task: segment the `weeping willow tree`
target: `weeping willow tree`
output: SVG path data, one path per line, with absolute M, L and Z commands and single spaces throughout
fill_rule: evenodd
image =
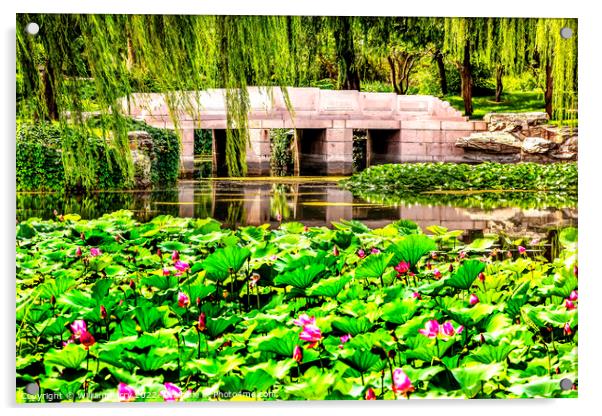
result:
M 466 115 L 472 115 L 472 66 L 474 60 L 479 59 L 486 62 L 494 69 L 496 76 L 496 101 L 500 101 L 503 90 L 502 78 L 504 74 L 519 74 L 529 67 L 535 68 L 544 85 L 544 95 L 546 111 L 550 117 L 562 121 L 573 117 L 577 104 L 577 23 L 576 19 L 522 18 L 446 18 L 444 26 L 445 47 L 458 69 L 461 77 L 461 89 Z M 561 29 L 566 27 L 571 28 L 574 35 L 568 39 L 561 38 Z
M 577 75 L 578 25 L 576 19 L 546 19 L 542 18 L 533 23 L 535 36 L 534 42 L 534 59 L 540 68 L 539 76 L 544 85 L 546 111 L 549 116 L 561 121 L 576 118 L 577 102 Z M 561 31 L 564 27 L 572 30 L 572 37 L 566 39 L 562 37 Z
M 20 14 L 17 18 L 17 111 L 20 119 L 48 120 L 81 130 L 83 134 L 92 134 L 85 118 L 91 95 L 98 109 L 109 121 L 103 125 L 107 145 L 117 149 L 119 167 L 126 178 L 132 181 L 133 173 L 125 121 L 121 115 L 123 99 L 135 92 L 163 92 L 173 120 L 176 127 L 182 114 L 200 108 L 197 94 L 182 94 L 181 91 L 198 91 L 210 88 L 226 88 L 225 96 L 227 112 L 226 163 L 231 177 L 246 174 L 245 154 L 248 137 L 247 115 L 249 108 L 248 85 L 285 86 L 306 82 L 312 76 L 314 64 L 309 46 L 316 35 L 316 27 L 304 17 L 264 16 L 186 16 L 156 15 L 66 15 Z M 93 187 L 96 154 L 76 134 L 63 136 L 63 161 L 68 187 Z M 24 29 L 29 22 L 37 22 L 41 30 L 36 36 L 28 35 Z

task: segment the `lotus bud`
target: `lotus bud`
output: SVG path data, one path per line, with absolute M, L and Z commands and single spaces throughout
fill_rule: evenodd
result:
M 78 246 L 76 249 L 75 255 L 76 257 L 80 257 L 82 256 L 82 252 L 81 247 Z
M 376 396 L 374 391 L 372 388 L 368 388 L 364 396 L 365 400 L 376 400 Z
M 299 363 L 302 361 L 303 357 L 303 350 L 297 345 L 294 347 L 292 359 Z
M 572 334 L 572 330 L 569 323 L 568 322 L 564 324 L 563 330 L 565 335 L 567 335 L 567 336 Z
M 197 326 L 197 330 L 200 332 L 204 332 L 206 329 L 206 314 L 203 312 L 201 312 L 198 319 Z
M 130 280 L 129 285 L 129 287 L 133 290 L 135 290 L 136 289 L 136 285 L 134 281 L 135 280 Z
M 471 294 L 469 299 L 469 303 L 470 305 L 474 305 L 478 303 L 479 303 L 479 299 L 477 295 L 475 294 Z
M 486 281 L 485 280 L 485 276 L 486 277 L 484 273 L 482 272 L 480 272 L 478 276 L 478 279 L 482 282 Z
M 107 311 L 104 305 L 100 305 L 100 313 L 101 319 L 106 319 L 108 315 L 107 312 Z
M 172 254 L 171 260 L 176 261 L 180 259 L 178 250 L 174 250 Z
M 573 290 L 570 294 L 568 299 L 571 301 L 576 301 L 578 298 L 578 292 L 575 290 Z
M 521 255 L 526 253 L 526 248 L 522 246 L 519 245 L 518 248 L 518 253 L 521 254 Z
M 335 256 L 339 256 L 339 254 L 340 254 L 338 249 L 336 245 L 333 248 L 333 255 Z
M 574 302 L 568 299 L 566 299 L 565 304 L 566 309 L 568 310 L 572 310 L 576 308 Z

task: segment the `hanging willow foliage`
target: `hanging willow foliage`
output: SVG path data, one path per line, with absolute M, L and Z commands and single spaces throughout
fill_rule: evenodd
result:
M 462 62 L 467 45 L 471 59 L 480 59 L 494 67 L 502 67 L 505 72 L 511 74 L 521 73 L 529 66 L 536 68 L 545 90 L 550 94 L 550 115 L 561 122 L 576 117 L 577 101 L 577 19 L 525 18 L 446 18 L 444 28 L 444 42 L 446 50 L 455 61 Z M 561 29 L 566 27 L 573 29 L 573 36 L 568 39 L 561 38 Z
M 470 59 L 480 59 L 502 67 L 507 73 L 522 72 L 527 66 L 538 67 L 540 76 L 553 84 L 547 89 L 556 119 L 575 118 L 577 82 L 577 36 L 567 40 L 560 38 L 560 28 L 567 26 L 577 32 L 577 21 L 572 19 L 410 18 L 395 26 L 390 24 L 392 18 L 358 18 L 284 16 L 88 15 L 18 14 L 17 19 L 17 113 L 19 118 L 53 120 L 80 132 L 63 138 L 63 160 L 67 186 L 89 188 L 94 186 L 95 163 L 98 157 L 79 137 L 90 134 L 101 135 L 117 150 L 116 162 L 126 178 L 132 181 L 133 171 L 124 119 L 120 116 L 123 100 L 134 92 L 159 92 L 164 94 L 175 126 L 186 111 L 189 115 L 199 109 L 198 94 L 180 92 L 201 91 L 210 88 L 226 88 L 227 123 L 226 162 L 229 175 L 244 175 L 246 171 L 245 155 L 248 139 L 247 114 L 250 106 L 246 86 L 307 86 L 324 75 L 325 66 L 321 59 L 334 60 L 338 67 L 340 87 L 357 88 L 360 82 L 356 59 L 367 35 L 373 29 L 369 46 L 389 51 L 392 40 L 401 45 L 434 45 L 437 50 L 443 45 L 448 57 L 462 67 L 470 67 Z M 92 102 L 108 121 L 100 132 L 88 128 L 84 117 Z M 26 35 L 25 28 L 29 22 L 37 22 L 41 29 L 37 36 Z
M 229 174 L 233 176 L 243 175 L 246 171 L 245 157 L 248 134 L 246 118 L 249 107 L 246 85 L 285 86 L 306 82 L 312 72 L 313 60 L 311 49 L 298 45 L 311 45 L 316 33 L 314 24 L 305 24 L 312 18 L 276 16 L 183 16 L 161 15 L 66 15 L 22 14 L 17 17 L 17 40 L 18 112 L 20 117 L 55 120 L 66 126 L 67 122 L 91 135 L 83 118 L 91 84 L 95 103 L 101 112 L 110 115 L 107 132 L 103 132 L 121 156 L 117 162 L 127 178 L 132 178 L 133 170 L 128 148 L 126 127 L 119 115 L 121 99 L 135 92 L 161 92 L 165 94 L 172 118 L 177 128 L 184 107 L 188 113 L 199 107 L 196 94 L 181 94 L 180 91 L 198 91 L 210 88 L 225 88 L 229 130 L 227 136 L 226 155 Z M 89 188 L 95 183 L 92 175 L 95 155 L 78 140 L 63 139 L 63 160 L 68 185 Z M 23 30 L 29 22 L 39 23 L 40 31 L 37 36 L 30 36 Z

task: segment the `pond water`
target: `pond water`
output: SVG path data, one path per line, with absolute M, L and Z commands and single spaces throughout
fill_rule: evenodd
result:
M 173 189 L 146 191 L 97 192 L 89 195 L 66 195 L 58 193 L 17 193 L 17 220 L 31 217 L 52 218 L 54 210 L 60 213 L 76 213 L 85 218 L 95 218 L 114 211 L 123 209 L 132 210 L 137 218 L 144 221 L 163 214 L 185 217 L 214 217 L 226 226 L 256 225 L 270 222 L 275 227 L 280 221 L 299 221 L 309 226 L 330 226 L 333 221 L 356 219 L 373 228 L 382 227 L 394 220 L 405 219 L 414 221 L 422 227 L 437 225 L 450 229 L 464 230 L 466 235 L 479 235 L 483 233 L 502 231 L 511 235 L 538 236 L 560 226 L 577 225 L 577 208 L 576 199 L 548 193 L 541 195 L 537 193 L 499 193 L 458 194 L 442 193 L 424 194 L 404 200 L 373 197 L 359 198 L 339 186 L 339 177 L 291 177 L 287 178 L 251 178 L 209 179 L 182 181 Z

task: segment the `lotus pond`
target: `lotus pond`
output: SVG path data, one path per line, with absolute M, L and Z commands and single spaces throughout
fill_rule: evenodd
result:
M 76 215 L 60 215 L 48 220 L 32 218 L 17 223 L 16 393 L 18 402 L 79 401 L 149 401 L 373 399 L 577 397 L 578 318 L 577 230 L 568 226 L 560 231 L 551 253 L 545 240 L 515 239 L 486 233 L 468 244 L 459 239 L 464 232 L 436 226 L 423 230 L 413 222 L 400 220 L 373 229 L 355 220 L 334 222 L 331 228 L 292 222 L 225 228 L 216 220 L 159 215 L 147 222 L 139 222 L 130 211 L 120 211 L 87 221 Z

